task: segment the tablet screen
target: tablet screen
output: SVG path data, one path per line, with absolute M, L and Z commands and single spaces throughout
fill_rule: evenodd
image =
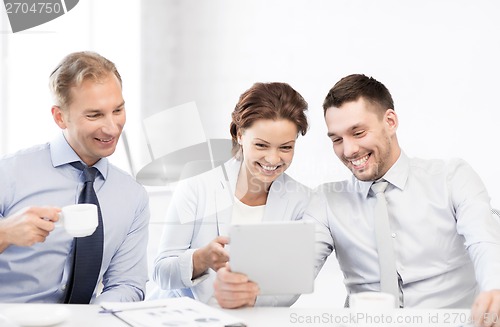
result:
M 229 245 L 230 265 L 232 271 L 246 274 L 250 279 L 258 284 L 262 295 L 281 295 L 311 293 L 314 287 L 314 253 L 315 227 L 314 223 L 301 221 L 284 221 L 282 222 L 266 222 L 250 224 L 243 224 L 231 225 L 229 233 L 230 241 Z

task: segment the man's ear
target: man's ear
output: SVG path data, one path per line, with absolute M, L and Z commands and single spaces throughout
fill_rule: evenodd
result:
M 65 129 L 67 128 L 66 123 L 66 118 L 64 115 L 64 113 L 59 106 L 54 105 L 51 109 L 52 115 L 55 122 L 61 129 Z
M 387 109 L 384 115 L 384 122 L 386 123 L 389 130 L 395 133 L 398 127 L 399 121 L 398 123 L 398 118 L 396 112 L 392 109 Z

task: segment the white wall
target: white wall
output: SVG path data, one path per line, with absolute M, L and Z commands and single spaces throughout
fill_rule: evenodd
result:
M 404 150 L 412 156 L 449 158 L 459 156 L 469 161 L 482 177 L 492 197 L 493 206 L 500 207 L 500 165 L 496 164 L 497 123 L 500 115 L 496 95 L 499 89 L 500 57 L 500 21 L 496 18 L 500 8 L 498 1 L 430 0 L 408 1 L 389 0 L 369 1 L 293 0 L 215 0 L 211 2 L 162 0 L 138 1 L 91 0 L 80 2 L 72 11 L 55 20 L 25 32 L 13 34 L 6 30 L 0 33 L 2 58 L 1 152 L 10 152 L 48 138 L 56 131 L 49 113 L 51 101 L 47 89 L 47 77 L 57 62 L 68 52 L 85 49 L 98 51 L 115 61 L 123 75 L 132 141 L 140 118 L 169 107 L 194 100 L 198 106 L 209 137 L 227 137 L 230 113 L 239 95 L 255 81 L 287 81 L 309 101 L 311 129 L 306 137 L 301 138 L 290 173 L 308 185 L 314 186 L 326 180 L 342 179 L 350 174 L 333 156 L 322 117 L 321 103 L 329 88 L 341 77 L 351 73 L 365 73 L 382 81 L 392 92 L 400 119 L 399 137 Z M 0 13 L 3 29 L 8 28 L 3 7 Z
M 4 6 L 0 4 L 0 52 L 2 59 L 0 72 L 2 81 L 0 91 L 0 154 L 10 153 L 22 148 L 50 140 L 59 130 L 53 121 L 50 111 L 52 103 L 48 87 L 48 77 L 61 59 L 70 52 L 87 50 L 96 51 L 112 60 L 117 66 L 122 76 L 128 119 L 127 128 L 134 129 L 138 123 L 140 115 L 140 34 L 140 0 L 128 0 L 126 7 L 121 0 L 87 0 L 79 2 L 75 8 L 64 15 L 47 23 L 22 32 L 12 34 Z M 121 146 L 116 156 L 116 163 L 123 168 L 129 169 Z
M 500 71 L 500 22 L 497 18 L 500 3 L 493 1 L 421 0 L 417 1 L 381 0 L 376 1 L 286 0 L 275 1 L 261 0 L 247 1 L 221 0 L 202 2 L 194 0 L 174 1 L 151 0 L 142 4 L 143 17 L 148 19 L 142 30 L 144 65 L 148 66 L 148 74 L 141 76 L 147 97 L 146 115 L 189 101 L 196 101 L 206 126 L 206 133 L 212 137 L 227 137 L 230 114 L 240 94 L 255 81 L 286 81 L 298 90 L 310 104 L 310 131 L 299 143 L 295 160 L 289 172 L 304 183 L 314 187 L 323 181 L 344 179 L 350 173 L 334 157 L 323 120 L 321 105 L 325 95 L 335 82 L 347 74 L 362 73 L 375 77 L 391 90 L 400 119 L 399 137 L 402 147 L 410 156 L 446 158 L 463 157 L 475 168 L 483 179 L 493 199 L 492 204 L 500 208 L 500 165 L 496 164 L 497 126 L 500 115 L 496 96 L 500 87 L 499 75 Z

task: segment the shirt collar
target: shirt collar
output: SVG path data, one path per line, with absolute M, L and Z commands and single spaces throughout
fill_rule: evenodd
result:
M 407 181 L 409 174 L 409 158 L 405 155 L 402 150 L 400 156 L 395 163 L 382 178 L 401 190 L 403 190 Z
M 50 150 L 52 162 L 54 168 L 77 161 L 83 162 L 78 155 L 71 147 L 65 138 L 63 133 L 61 133 L 50 142 Z M 96 167 L 103 177 L 105 180 L 107 176 L 108 166 L 108 162 L 107 158 L 102 158 L 92 167 Z
M 407 181 L 409 173 L 409 159 L 402 150 L 398 159 L 382 178 L 397 188 L 403 190 Z M 364 198 L 367 198 L 369 192 L 372 184 L 375 182 L 373 181 L 361 181 L 357 180 L 353 175 L 352 177 L 354 180 L 355 185 L 359 188 L 360 193 L 362 194 Z

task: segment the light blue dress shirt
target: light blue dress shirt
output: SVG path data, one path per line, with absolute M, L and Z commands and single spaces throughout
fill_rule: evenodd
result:
M 437 308 L 454 307 L 470 307 L 479 290 L 500 289 L 500 223 L 492 217 L 489 196 L 480 178 L 467 163 L 457 158 L 450 161 L 411 159 L 403 153 L 383 178 L 389 182 L 386 192 L 393 244 L 395 249 L 397 270 L 402 280 L 402 294 L 405 307 Z M 380 290 L 379 267 L 374 230 L 374 207 L 376 199 L 370 190 L 371 182 L 361 182 L 352 176 L 352 180 L 324 184 L 318 188 L 304 216 L 305 219 L 313 219 L 318 223 L 317 240 L 317 269 L 319 270 L 329 254 L 334 251 L 339 261 L 348 293 Z
M 104 228 L 104 251 L 99 279 L 103 285 L 102 294 L 96 298 L 96 291 L 91 302 L 112 301 L 136 301 L 144 299 L 145 285 L 148 278 L 146 252 L 148 237 L 149 209 L 147 192 L 131 176 L 109 163 L 104 157 L 93 166 L 100 170 L 94 185 L 101 206 Z M 82 172 L 68 164 L 80 160 L 62 134 L 48 144 L 36 146 L 5 157 L 0 160 L 0 220 L 28 206 L 63 206 L 77 203 L 80 192 L 83 186 Z M 57 226 L 49 235 L 43 243 L 37 243 L 30 247 L 10 246 L 0 255 L 0 302 L 48 302 L 55 303 L 64 301 L 65 289 L 71 266 L 73 238 L 65 232 L 63 227 Z

